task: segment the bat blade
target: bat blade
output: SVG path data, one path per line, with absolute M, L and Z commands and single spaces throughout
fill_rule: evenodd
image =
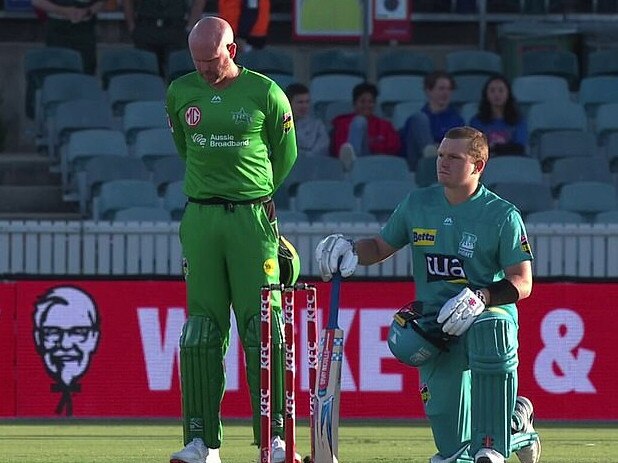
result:
M 340 275 L 335 273 L 331 289 L 331 299 L 328 326 L 321 333 L 319 351 L 318 375 L 315 394 L 314 436 L 315 456 L 314 463 L 338 463 L 338 435 L 341 381 L 341 365 L 343 357 L 343 345 L 344 333 L 338 326 L 338 315 Z

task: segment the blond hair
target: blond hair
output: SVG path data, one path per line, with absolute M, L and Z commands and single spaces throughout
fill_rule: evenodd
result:
M 470 126 L 454 127 L 446 132 L 445 138 L 452 139 L 466 139 L 470 140 L 467 154 L 473 158 L 475 162 L 481 160 L 487 163 L 489 156 L 489 149 L 487 137 L 480 131 Z

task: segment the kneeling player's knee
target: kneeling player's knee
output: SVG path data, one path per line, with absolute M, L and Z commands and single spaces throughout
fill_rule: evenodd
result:
M 468 356 L 470 369 L 474 372 L 492 374 L 510 373 L 516 370 L 518 365 L 518 358 L 517 351 L 518 345 L 516 324 L 509 316 L 488 316 L 479 318 L 471 327 L 467 335 Z

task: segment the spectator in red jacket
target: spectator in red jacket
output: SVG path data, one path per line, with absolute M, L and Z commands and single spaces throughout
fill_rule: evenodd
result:
M 366 156 L 372 154 L 386 154 L 395 155 L 399 154 L 401 143 L 398 132 L 388 120 L 375 116 L 374 112 L 378 91 L 375 85 L 368 83 L 361 83 L 354 87 L 353 94 L 354 113 L 338 116 L 333 121 L 333 154 L 341 159 L 345 169 L 349 170 L 356 156 Z

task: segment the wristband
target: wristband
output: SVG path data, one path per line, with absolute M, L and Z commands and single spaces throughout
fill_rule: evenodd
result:
M 519 293 L 516 287 L 507 279 L 503 279 L 488 285 L 486 289 L 488 290 L 490 297 L 490 302 L 492 306 L 514 303 L 519 300 Z
M 475 295 L 480 299 L 483 304 L 487 305 L 485 294 L 479 289 L 474 292 Z

